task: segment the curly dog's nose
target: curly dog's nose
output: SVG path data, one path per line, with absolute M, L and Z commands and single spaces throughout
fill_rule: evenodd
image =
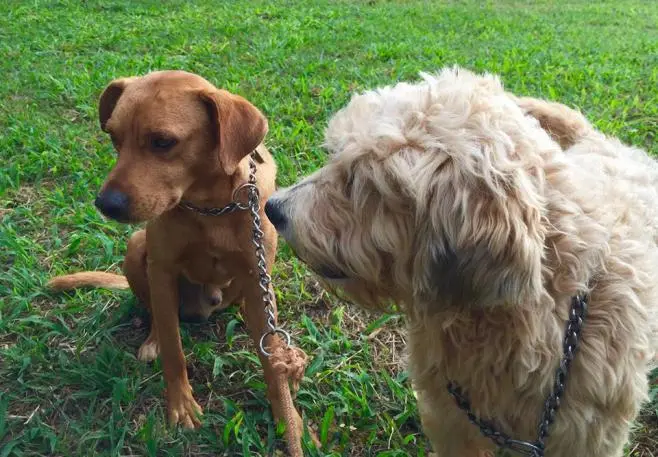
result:
M 96 199 L 94 205 L 100 210 L 102 214 L 109 218 L 119 221 L 125 221 L 129 219 L 129 198 L 127 195 L 120 191 L 112 189 L 106 189 L 99 194 Z
M 282 209 L 281 201 L 274 199 L 269 199 L 265 206 L 265 212 L 268 218 L 272 223 L 275 227 L 279 231 L 284 229 L 286 225 L 287 221 L 286 217 Z

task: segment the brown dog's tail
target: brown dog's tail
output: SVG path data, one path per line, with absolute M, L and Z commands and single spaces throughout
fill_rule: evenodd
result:
M 47 287 L 52 290 L 59 291 L 69 290 L 82 287 L 94 287 L 112 289 L 126 289 L 130 287 L 125 276 L 113 273 L 90 271 L 65 275 L 56 277 L 52 279 L 47 283 Z
M 522 110 L 539 121 L 540 125 L 563 149 L 567 149 L 589 134 L 593 132 L 594 128 L 581 113 L 562 104 L 528 97 L 519 97 L 514 99 Z

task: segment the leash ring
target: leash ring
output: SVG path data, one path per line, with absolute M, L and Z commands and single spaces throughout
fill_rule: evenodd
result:
M 257 187 L 254 183 L 246 182 L 238 187 L 234 190 L 232 195 L 232 199 L 236 204 L 239 209 L 244 210 L 249 209 L 249 202 L 245 203 L 242 203 L 237 200 L 237 197 L 240 192 L 246 189 L 258 191 Z
M 266 332 L 261 336 L 259 344 L 260 349 L 261 353 L 267 357 L 273 355 L 265 349 L 264 345 L 266 337 L 272 335 L 278 334 L 284 337 L 286 342 L 286 346 L 291 346 L 291 336 L 287 331 L 279 327 L 273 329 Z

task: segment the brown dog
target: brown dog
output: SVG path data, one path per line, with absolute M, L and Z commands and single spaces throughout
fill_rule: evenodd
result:
M 216 309 L 235 302 L 241 302 L 250 334 L 257 345 L 267 327 L 252 236 L 252 221 L 249 211 L 240 210 L 217 217 L 205 216 L 178 205 L 182 202 L 203 208 L 223 207 L 233 200 L 235 190 L 248 181 L 250 153 L 256 162 L 256 182 L 262 202 L 274 191 L 276 167 L 272 157 L 262 143 L 268 129 L 267 119 L 247 100 L 215 87 L 199 76 L 181 71 L 162 71 L 139 77 L 119 79 L 110 83 L 101 96 L 99 110 L 101 128 L 110 135 L 118 154 L 117 163 L 109 175 L 95 203 L 104 215 L 123 223 L 147 221 L 146 229 L 135 233 L 129 241 L 123 269 L 126 276 L 97 272 L 86 272 L 54 278 L 49 284 L 52 289 L 62 290 L 83 286 L 122 288 L 129 286 L 135 294 L 151 311 L 151 332 L 139 350 L 138 359 L 148 361 L 161 356 L 165 381 L 169 420 L 172 424 L 181 423 L 189 429 L 199 425 L 200 407 L 193 397 L 179 334 L 179 303 L 181 317 L 189 319 L 205 318 Z M 259 352 L 275 419 L 283 420 L 284 412 L 280 397 L 282 378 L 276 376 L 269 360 Z M 268 273 L 274 261 L 277 239 L 274 227 L 260 212 Z M 265 343 L 271 351 L 282 344 L 277 336 L 269 336 Z M 246 202 L 247 192 L 239 192 L 235 199 Z M 302 423 L 298 413 L 293 411 L 299 432 Z

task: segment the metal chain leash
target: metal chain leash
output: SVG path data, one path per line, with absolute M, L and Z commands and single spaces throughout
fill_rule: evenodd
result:
M 569 319 L 567 323 L 563 345 L 563 355 L 556 373 L 553 389 L 545 401 L 541 419 L 538 426 L 538 438 L 533 442 L 512 439 L 509 435 L 497 430 L 493 422 L 489 420 L 477 417 L 472 411 L 469 399 L 460 387 L 452 381 L 448 383 L 447 389 L 454 398 L 458 407 L 466 413 L 470 422 L 479 428 L 482 434 L 493 441 L 499 448 L 508 449 L 530 457 L 544 457 L 545 449 L 545 441 L 549 434 L 549 429 L 554 421 L 559 408 L 561 399 L 564 393 L 569 372 L 580 340 L 582 328 L 587 312 L 587 295 L 577 295 L 572 298 Z
M 270 354 L 265 347 L 265 341 L 268 336 L 272 336 L 278 334 L 283 337 L 286 345 L 291 346 L 291 336 L 287 331 L 277 325 L 273 304 L 273 293 L 271 287 L 271 278 L 267 271 L 267 263 L 265 257 L 265 251 L 263 243 L 263 238 L 264 234 L 261 228 L 259 193 L 256 183 L 255 172 L 256 174 L 256 166 L 253 158 L 250 158 L 250 170 L 249 183 L 245 185 L 248 189 L 248 206 L 252 216 L 253 230 L 253 242 L 257 261 L 259 280 L 259 284 L 262 294 L 262 298 L 267 316 L 267 324 L 270 329 L 263 333 L 259 342 L 259 348 L 262 354 L 269 358 Z M 236 191 L 240 191 L 239 187 Z
M 287 346 L 291 346 L 291 335 L 281 327 L 277 326 L 273 303 L 273 294 L 271 288 L 271 278 L 267 271 L 267 265 L 263 240 L 264 234 L 261 228 L 259 193 L 256 183 L 256 163 L 251 155 L 249 161 L 250 171 L 248 181 L 235 189 L 233 193 L 232 202 L 221 208 L 202 208 L 187 202 L 180 202 L 179 206 L 205 216 L 220 216 L 240 210 L 249 210 L 252 216 L 253 232 L 252 241 L 255 247 L 259 279 L 259 286 L 261 290 L 263 303 L 267 317 L 268 330 L 263 333 L 259 341 L 259 348 L 262 354 L 269 358 L 270 354 L 265 347 L 266 337 L 278 334 L 283 337 Z M 238 200 L 239 194 L 246 189 L 248 198 L 247 203 L 243 203 Z

